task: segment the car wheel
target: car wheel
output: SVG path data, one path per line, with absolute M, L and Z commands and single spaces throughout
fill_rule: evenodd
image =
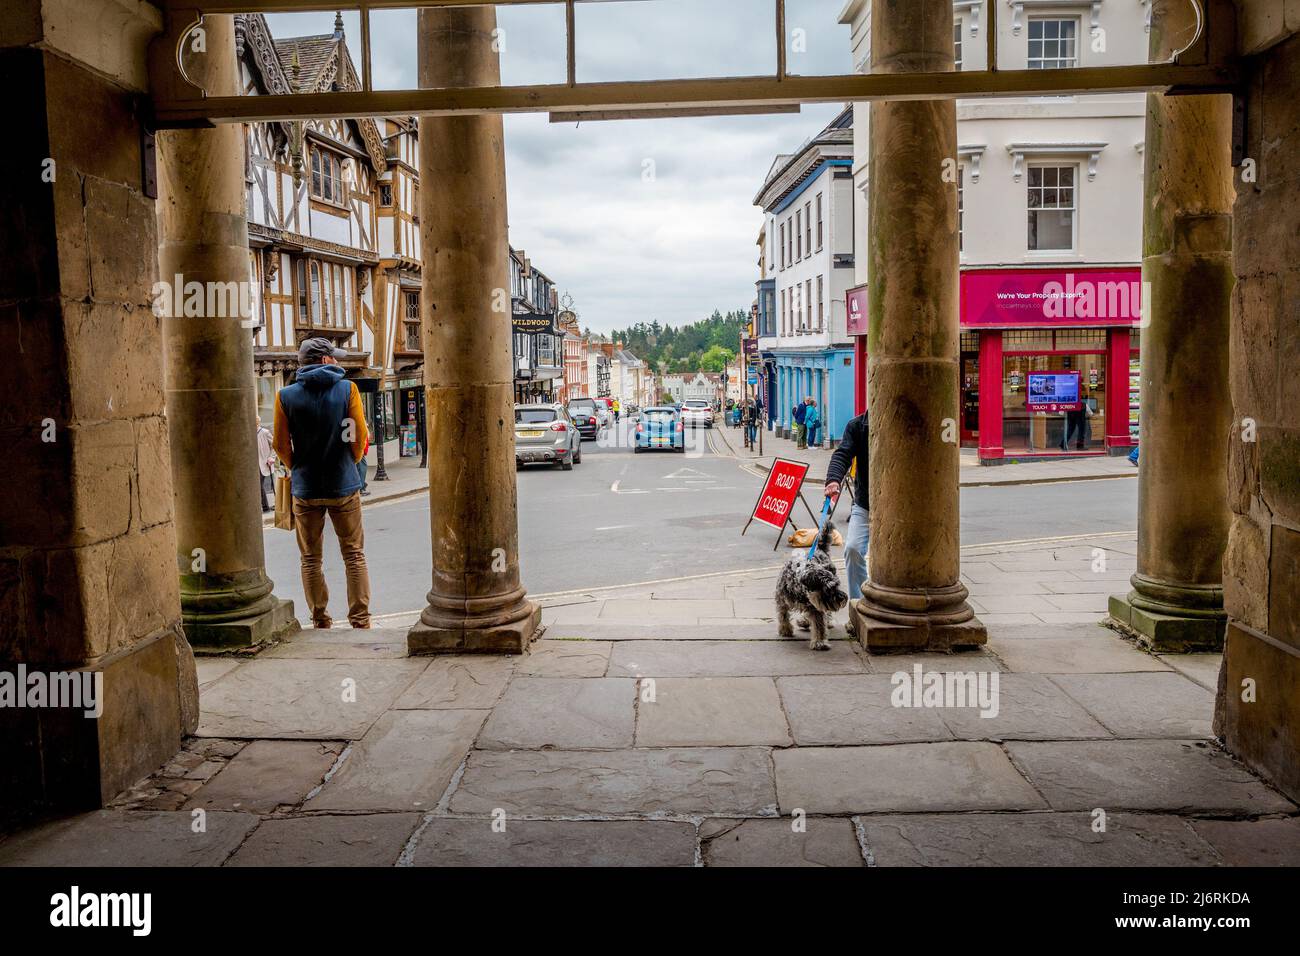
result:
M 574 454 L 573 459 L 574 464 L 578 464 L 582 462 L 581 446 L 579 442 L 579 446 L 575 450 Z
M 634 445 L 634 454 L 638 454 L 642 452 L 642 447 L 638 445 Z
M 572 459 L 572 454 L 568 458 L 560 460 L 560 466 L 563 471 L 573 471 L 574 463 Z

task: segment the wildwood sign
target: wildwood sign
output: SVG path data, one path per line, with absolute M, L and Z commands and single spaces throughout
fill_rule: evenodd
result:
M 520 334 L 534 335 L 541 334 L 557 334 L 556 318 L 554 313 L 528 313 L 517 313 L 512 316 L 513 333 Z

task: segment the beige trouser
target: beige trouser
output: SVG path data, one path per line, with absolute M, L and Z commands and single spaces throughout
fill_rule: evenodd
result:
M 293 511 L 301 562 L 301 572 L 304 591 L 315 627 L 329 627 L 332 623 L 327 610 L 328 590 L 322 568 L 322 555 L 324 520 L 327 513 L 338 539 L 345 566 L 349 621 L 354 628 L 370 628 L 368 567 L 365 560 L 361 502 L 359 491 L 346 497 L 330 499 L 293 499 Z

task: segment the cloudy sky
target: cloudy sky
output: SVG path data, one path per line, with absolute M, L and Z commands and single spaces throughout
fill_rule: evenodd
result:
M 751 203 L 777 153 L 793 151 L 839 112 L 835 105 L 818 105 L 790 115 L 551 124 L 546 114 L 514 114 L 505 116 L 510 241 L 570 295 L 584 325 L 601 332 L 652 319 L 675 325 L 705 317 L 714 309 L 748 308 L 753 298 L 761 212 Z M 576 11 L 578 81 L 639 80 L 771 73 L 774 69 L 776 43 L 772 0 L 625 0 L 579 4 Z M 503 80 L 508 85 L 564 82 L 564 10 L 562 4 L 498 8 Z M 849 30 L 835 22 L 844 0 L 786 0 L 789 72 L 830 75 L 851 72 Z M 389 89 L 415 87 L 415 12 L 387 11 L 371 15 L 375 87 Z M 331 32 L 333 14 L 287 14 L 267 18 L 276 37 Z M 343 21 L 354 61 L 359 60 L 359 18 L 346 12 Z

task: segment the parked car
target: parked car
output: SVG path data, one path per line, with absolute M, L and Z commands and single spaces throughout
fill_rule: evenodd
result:
M 583 439 L 593 439 L 597 438 L 599 430 L 603 426 L 600 414 L 601 407 L 594 399 L 585 397 L 571 398 L 567 406 L 567 411 L 573 420 Z
M 702 400 L 688 400 L 684 404 L 680 414 L 684 425 L 692 428 L 702 426 L 712 429 L 714 422 L 714 412 L 709 402 Z
M 651 449 L 665 449 L 680 452 L 685 450 L 684 430 L 681 417 L 672 406 L 657 406 L 644 409 L 635 430 L 634 454 Z
M 515 455 L 517 468 L 533 462 L 559 464 L 563 470 L 570 471 L 576 463 L 581 463 L 581 435 L 576 424 L 564 407 L 559 404 L 515 405 Z
M 613 420 L 613 414 L 612 399 L 608 397 L 598 397 L 593 399 L 600 414 L 601 426 L 608 426 Z

